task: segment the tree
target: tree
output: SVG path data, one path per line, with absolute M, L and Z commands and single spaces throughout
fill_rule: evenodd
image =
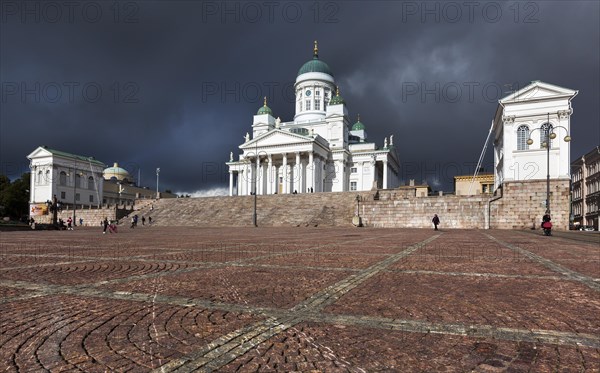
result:
M 4 175 L 0 175 L 0 204 L 3 208 L 2 215 L 17 219 L 20 218 L 28 214 L 29 202 L 30 173 L 24 173 L 21 178 L 17 179 L 11 183 L 9 178 Z

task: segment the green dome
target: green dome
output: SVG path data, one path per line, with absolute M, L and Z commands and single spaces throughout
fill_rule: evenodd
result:
M 329 103 L 329 105 L 344 104 L 346 104 L 345 103 L 344 99 L 340 96 L 339 89 L 339 87 L 337 87 L 335 97 L 334 95 Z
M 129 173 L 124 169 L 118 166 L 118 163 L 115 162 L 113 166 L 114 167 L 110 167 L 103 170 L 103 177 L 105 180 L 109 180 L 113 178 L 114 178 L 118 181 L 127 181 L 131 180 L 131 177 Z
M 352 131 L 354 131 L 365 130 L 365 126 L 362 122 L 358 121 L 352 126 Z
M 257 116 L 258 115 L 268 114 L 272 116 L 273 115 L 272 111 L 267 105 L 267 99 L 268 98 L 264 97 L 264 103 L 262 107 L 261 106 L 257 112 Z
M 273 115 L 272 111 L 269 107 L 265 105 L 258 109 L 257 115 L 267 114 L 272 115 Z
M 313 59 L 307 62 L 300 68 L 298 72 L 298 76 L 307 73 L 314 72 L 318 72 L 327 74 L 333 77 L 333 73 L 327 63 L 318 59 L 318 56 L 315 56 Z

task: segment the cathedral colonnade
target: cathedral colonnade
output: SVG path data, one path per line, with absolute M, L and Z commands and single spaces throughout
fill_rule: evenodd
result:
M 256 194 L 260 195 L 323 192 L 325 184 L 326 174 L 325 169 L 326 159 L 317 153 L 296 151 L 288 153 L 274 154 L 263 154 L 259 152 L 259 156 L 249 155 L 244 159 L 231 166 L 229 172 L 229 196 Z

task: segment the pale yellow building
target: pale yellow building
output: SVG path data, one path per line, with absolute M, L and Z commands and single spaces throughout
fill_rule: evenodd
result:
M 106 168 L 103 172 L 104 185 L 103 204 L 114 205 L 124 205 L 128 206 L 134 204 L 135 200 L 146 199 L 157 199 L 157 194 L 156 190 L 145 187 L 137 186 L 128 171 L 122 168 L 116 163 L 112 167 Z M 165 192 L 160 192 L 158 198 L 177 198 L 176 194 Z
M 491 194 L 493 193 L 494 179 L 494 175 L 491 173 L 487 174 L 480 174 L 476 176 L 473 182 L 473 175 L 463 175 L 454 177 L 455 191 L 455 195 L 472 195 Z

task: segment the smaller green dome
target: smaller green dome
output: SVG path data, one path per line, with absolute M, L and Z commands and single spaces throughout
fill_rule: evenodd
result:
M 365 130 L 365 126 L 360 120 L 360 116 L 359 114 L 357 121 L 352 127 L 352 131 L 354 131 Z
M 263 106 L 259 108 L 258 112 L 257 110 L 257 115 L 261 115 L 266 114 L 273 115 L 273 113 L 271 109 L 267 106 L 267 100 L 265 96 L 264 98 L 264 102 Z
M 334 95 L 329 103 L 329 105 L 345 104 L 345 103 L 344 99 L 340 96 L 339 91 L 339 87 L 336 87 L 336 92 L 335 97 Z

